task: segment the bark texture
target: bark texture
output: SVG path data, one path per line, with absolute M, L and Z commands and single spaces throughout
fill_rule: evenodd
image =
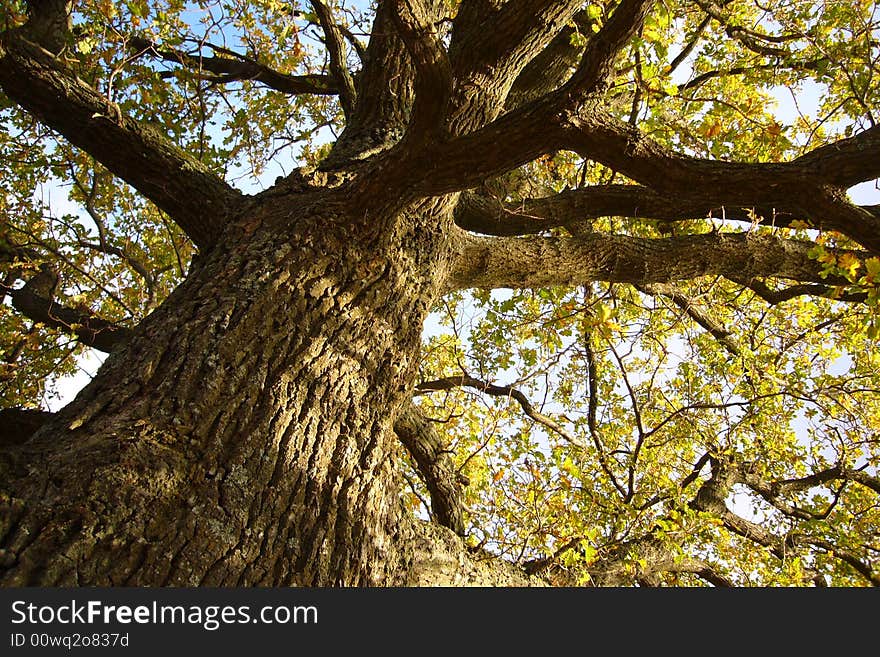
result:
M 319 585 L 402 584 L 412 552 L 404 547 L 415 529 L 403 519 L 390 453 L 393 439 L 391 410 L 403 404 L 417 356 L 421 325 L 448 264 L 450 250 L 438 236 L 451 213 L 441 205 L 352 220 L 334 195 L 320 192 L 297 202 L 253 207 L 225 233 L 221 243 L 163 307 L 145 321 L 125 348 L 112 355 L 97 377 L 70 406 L 16 453 L 13 493 L 3 501 L 4 585 L 233 585 L 278 584 Z

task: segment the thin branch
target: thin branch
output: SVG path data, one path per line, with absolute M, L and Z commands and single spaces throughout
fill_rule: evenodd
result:
M 746 66 L 739 66 L 726 69 L 717 69 L 702 73 L 684 83 L 678 84 L 678 91 L 682 92 L 699 87 L 707 81 L 715 78 L 746 74 L 758 70 L 770 70 L 777 71 L 781 70 L 800 71 L 815 70 L 829 61 L 824 58 L 817 58 L 812 60 L 800 61 L 788 61 L 784 63 L 775 62 L 767 64 L 753 64 Z
M 688 57 L 693 51 L 698 44 L 701 38 L 703 33 L 708 26 L 712 19 L 707 15 L 696 28 L 690 40 L 682 49 L 676 57 L 670 62 L 665 71 L 667 75 L 673 73 Z
M 622 359 L 617 352 L 612 342 L 607 340 L 608 346 L 616 361 L 629 397 L 638 435 L 637 441 L 635 446 L 631 453 L 628 466 L 628 473 L 627 492 L 623 502 L 629 504 L 633 498 L 635 491 L 635 473 L 640 452 L 647 436 L 642 421 L 640 407 L 634 390 L 629 380 L 629 377 Z
M 679 489 L 683 490 L 696 480 L 705 465 L 709 462 L 712 457 L 710 452 L 705 452 L 694 466 L 691 472 L 679 484 Z
M 693 320 L 717 340 L 732 356 L 739 356 L 741 352 L 739 345 L 730 337 L 732 333 L 714 320 L 689 297 L 672 285 L 664 284 L 652 284 L 645 286 L 636 286 L 641 292 L 654 296 L 664 296 L 670 299 L 675 305 L 681 309 Z
M 585 450 L 586 446 L 579 438 L 574 436 L 554 420 L 535 409 L 524 393 L 511 386 L 503 386 L 495 385 L 462 373 L 462 376 L 452 376 L 418 384 L 415 389 L 423 391 L 433 391 L 448 390 L 459 387 L 469 387 L 494 396 L 505 397 L 516 400 L 524 412 L 531 419 L 552 431 L 574 446 Z
M 584 335 L 584 349 L 587 363 L 588 401 L 588 414 L 587 419 L 589 432 L 597 453 L 597 458 L 602 469 L 622 498 L 627 498 L 628 490 L 618 481 L 607 461 L 607 457 L 599 432 L 597 419 L 598 399 L 598 372 L 590 335 Z
M 720 460 L 712 459 L 713 467 L 712 475 L 701 487 L 691 504 L 696 510 L 710 513 L 720 518 L 727 529 L 747 539 L 765 547 L 780 560 L 787 559 L 795 547 L 807 545 L 818 547 L 848 564 L 873 585 L 880 586 L 880 575 L 874 574 L 870 567 L 845 548 L 835 546 L 825 540 L 791 532 L 784 537 L 778 536 L 760 526 L 737 515 L 727 508 L 726 501 L 734 483 L 744 483 L 742 474 L 748 470 Z M 818 572 L 811 568 L 804 567 L 805 574 L 817 585 L 824 585 L 824 580 Z
M 799 34 L 769 35 L 737 25 L 731 24 L 730 19 L 723 15 L 723 7 L 728 2 L 722 2 L 722 7 L 709 0 L 695 0 L 695 4 L 703 10 L 710 17 L 722 25 L 727 36 L 738 41 L 750 51 L 767 56 L 784 58 L 792 55 L 789 51 L 769 46 L 764 44 L 780 44 L 802 38 L 804 36 Z

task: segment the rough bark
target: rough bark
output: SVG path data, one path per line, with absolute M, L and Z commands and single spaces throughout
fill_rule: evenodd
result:
M 841 282 L 821 276 L 821 265 L 807 254 L 810 243 L 742 233 L 692 235 L 662 239 L 649 239 L 593 233 L 574 238 L 531 237 L 517 238 L 487 238 L 468 236 L 462 238 L 459 257 L 449 283 L 449 290 L 476 287 L 490 289 L 498 287 L 526 288 L 556 285 L 578 285 L 597 280 L 638 284 L 663 283 L 713 275 L 748 281 L 754 278 L 775 277 L 806 281 Z
M 402 516 L 391 453 L 393 411 L 403 403 L 414 372 L 422 321 L 448 267 L 449 250 L 438 227 L 451 221 L 444 204 L 402 214 L 350 217 L 332 193 L 318 193 L 291 208 L 291 202 L 256 205 L 226 232 L 222 241 L 167 302 L 137 329 L 129 343 L 111 356 L 99 374 L 71 405 L 14 453 L 14 476 L 3 498 L 3 583 L 9 585 L 95 585 L 400 584 L 405 580 L 415 527 Z

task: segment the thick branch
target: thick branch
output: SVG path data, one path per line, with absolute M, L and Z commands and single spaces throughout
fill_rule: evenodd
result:
M 687 573 L 696 575 L 714 586 L 728 588 L 736 585 L 724 576 L 714 567 L 706 561 L 692 557 L 674 555 L 668 546 L 660 539 L 649 533 L 636 539 L 617 544 L 607 549 L 604 557 L 588 568 L 593 583 L 599 586 L 619 586 L 628 584 L 634 578 L 643 585 L 656 586 L 661 583 L 659 576 L 663 573 Z
M 792 165 L 810 172 L 831 184 L 843 187 L 849 187 L 859 183 L 880 177 L 880 125 L 870 128 L 854 136 L 837 141 L 809 152 L 793 161 Z
M 834 186 L 845 180 L 854 182 L 874 178 L 880 171 L 876 164 L 880 133 L 875 128 L 862 134 L 856 142 L 845 140 L 819 149 L 792 162 L 778 164 L 722 162 L 698 159 L 677 154 L 649 139 L 635 128 L 608 115 L 600 108 L 594 106 L 589 114 L 583 113 L 570 121 L 569 146 L 584 157 L 594 159 L 657 191 L 681 195 L 694 200 L 701 198 L 711 202 L 723 189 L 729 205 L 739 207 L 768 206 L 804 215 L 819 227 L 834 229 L 851 237 L 876 253 L 880 253 L 880 218 L 869 211 L 849 203 L 844 190 Z M 851 172 L 847 177 L 837 173 L 826 166 L 830 160 L 841 170 Z
M 9 447 L 26 442 L 33 434 L 53 417 L 53 413 L 35 409 L 3 408 L 0 412 L 0 451 Z
M 484 180 L 520 165 L 548 151 L 570 148 L 652 188 L 655 193 L 671 198 L 685 199 L 682 209 L 710 209 L 722 206 L 738 209 L 759 208 L 766 221 L 775 221 L 769 217 L 800 216 L 810 220 L 816 227 L 836 230 L 858 241 L 876 253 L 880 253 L 880 218 L 870 210 L 850 204 L 843 190 L 830 186 L 815 176 L 820 172 L 812 165 L 804 166 L 803 158 L 792 163 L 741 163 L 704 160 L 677 154 L 647 138 L 635 128 L 612 117 L 597 106 L 591 106 L 578 115 L 559 113 L 559 92 L 509 113 L 476 132 L 456 139 L 399 164 L 402 178 L 413 192 L 436 194 L 477 186 Z M 854 158 L 851 145 L 843 149 Z
M 521 0 L 515 3 L 507 2 L 495 8 L 486 3 L 463 3 L 455 19 L 450 47 L 450 55 L 457 79 L 466 79 L 478 71 L 491 70 L 497 76 L 507 74 L 506 65 L 515 65 L 518 71 L 528 60 L 522 61 L 540 51 L 554 38 L 581 8 L 584 3 L 568 0 Z
M 430 133 L 439 129 L 452 91 L 452 73 L 448 59 L 434 27 L 430 6 L 418 0 L 397 0 L 397 13 L 395 14 L 398 30 L 415 67 L 415 100 L 407 137 L 420 141 Z
M 507 236 L 536 234 L 554 228 L 601 217 L 616 216 L 674 221 L 712 217 L 720 219 L 787 227 L 797 218 L 772 207 L 737 207 L 726 204 L 725 190 L 721 189 L 712 201 L 658 193 L 647 187 L 636 185 L 612 184 L 565 191 L 554 196 L 504 203 L 497 199 L 472 193 L 463 193 L 455 212 L 455 221 L 461 227 L 467 230 L 488 235 Z
M 279 92 L 294 95 L 302 94 L 333 95 L 340 93 L 340 85 L 332 77 L 324 75 L 289 75 L 270 68 L 249 57 L 239 54 L 235 58 L 218 56 L 206 57 L 168 48 L 161 48 L 146 39 L 135 37 L 129 41 L 133 49 L 164 61 L 175 63 L 198 72 L 206 71 L 215 75 L 210 80 L 217 83 L 228 83 L 245 80 L 252 80 Z
M 505 109 L 509 110 L 523 105 L 557 89 L 570 77 L 571 71 L 579 62 L 582 49 L 572 43 L 572 38 L 575 33 L 574 28 L 566 27 L 535 57 L 525 66 L 516 78 L 505 101 Z
M 589 40 L 580 65 L 565 88 L 565 92 L 583 99 L 605 84 L 611 72 L 615 58 L 636 32 L 653 5 L 654 0 L 622 0 L 604 26 Z
M 797 533 L 789 533 L 785 537 L 781 537 L 765 529 L 760 525 L 740 517 L 727 508 L 726 501 L 734 484 L 746 481 L 750 469 L 712 458 L 712 475 L 701 487 L 691 505 L 696 510 L 710 513 L 720 518 L 727 529 L 749 540 L 765 547 L 778 559 L 783 560 L 790 556 L 793 548 L 800 546 L 815 546 L 825 551 L 848 564 L 874 586 L 880 586 L 880 576 L 874 573 L 870 567 L 845 548 L 836 546 L 824 540 Z M 824 585 L 824 580 L 819 573 L 810 568 L 804 567 L 805 573 L 816 585 Z M 811 478 L 803 480 L 791 480 L 795 486 L 805 485 Z
M 624 282 L 643 285 L 693 279 L 704 276 L 723 276 L 730 279 L 778 277 L 800 281 L 823 281 L 820 264 L 808 255 L 811 243 L 745 233 L 723 234 L 716 233 L 657 239 L 647 239 L 598 233 L 592 233 L 579 238 L 485 238 L 463 235 L 459 255 L 449 283 L 449 289 L 480 288 L 531 288 L 561 285 L 577 286 L 590 281 Z
M 331 73 L 340 85 L 340 101 L 346 118 L 351 116 L 357 100 L 355 87 L 350 73 L 347 69 L 344 40 L 341 30 L 336 24 L 328 7 L 319 0 L 309 0 L 320 22 L 323 31 L 328 52 Z
M 787 493 L 804 491 L 830 482 L 847 480 L 856 482 L 880 494 L 880 478 L 871 475 L 863 471 L 838 465 L 804 477 L 768 482 L 757 476 L 751 468 L 744 467 L 740 468 L 743 482 L 758 492 L 774 497 Z
M 415 406 L 411 404 L 403 410 L 394 423 L 394 431 L 415 462 L 422 478 L 430 494 L 432 511 L 438 523 L 463 536 L 465 532 L 464 519 L 464 506 L 462 501 L 459 481 L 444 441 L 431 422 Z
M 72 4 L 71 0 L 27 0 L 27 4 L 29 19 L 24 27 L 30 37 L 38 43 L 54 54 L 60 54 L 71 42 L 71 12 Z
M 463 4 L 454 22 L 449 52 L 456 83 L 448 124 L 449 133 L 456 135 L 464 135 L 492 121 L 502 110 L 512 86 L 523 68 L 563 31 L 567 24 L 582 7 L 584 3 L 571 0 L 521 0 L 517 2 L 495 3 L 479 2 Z
M 96 316 L 90 312 L 72 308 L 58 304 L 50 297 L 40 295 L 28 286 L 16 289 L 1 285 L 0 290 L 10 297 L 14 308 L 30 319 L 75 335 L 80 342 L 86 345 L 106 352 L 110 352 L 130 337 L 130 330 Z
M 840 560 L 846 563 L 851 567 L 873 586 L 880 587 L 880 573 L 875 573 L 870 565 L 861 560 L 853 553 L 847 549 L 822 539 L 804 536 L 797 536 L 796 541 L 800 544 L 805 544 L 814 546 L 822 550 Z
M 344 165 L 352 159 L 363 159 L 389 148 L 400 139 L 408 122 L 414 97 L 413 84 L 415 68 L 395 25 L 395 0 L 383 0 L 378 3 L 363 67 L 356 79 L 357 104 L 343 131 L 321 168 L 332 169 Z
M 699 559 L 686 557 L 678 559 L 674 558 L 661 561 L 657 561 L 650 564 L 651 570 L 659 572 L 682 573 L 694 574 L 716 587 L 723 588 L 732 588 L 736 586 L 731 580 L 721 574 L 707 562 Z
M 241 195 L 196 159 L 170 142 L 158 132 L 123 115 L 119 108 L 75 76 L 63 69 L 59 61 L 43 49 L 27 41 L 15 32 L 5 32 L 0 41 L 0 86 L 9 97 L 48 126 L 59 132 L 72 143 L 86 151 L 115 174 L 130 184 L 170 215 L 200 248 L 210 246 L 222 230 L 226 219 L 239 203 Z

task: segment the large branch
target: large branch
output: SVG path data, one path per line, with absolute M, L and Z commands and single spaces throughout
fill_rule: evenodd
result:
M 61 62 L 44 49 L 28 41 L 14 30 L 0 35 L 0 87 L 10 98 L 45 124 L 60 133 L 74 145 L 86 151 L 113 173 L 130 184 L 172 217 L 197 245 L 204 248 L 211 245 L 223 228 L 227 217 L 238 206 L 241 195 L 194 157 L 186 153 L 158 132 L 122 114 L 118 107 L 67 70 Z
M 780 200 L 808 196 L 813 187 L 820 188 L 826 185 L 847 186 L 876 178 L 880 173 L 880 128 L 873 128 L 858 135 L 816 149 L 789 163 L 745 163 L 708 160 L 678 154 L 647 137 L 636 128 L 613 117 L 598 105 L 591 103 L 582 111 L 562 119 L 562 126 L 567 132 L 567 146 L 583 155 L 597 160 L 637 181 L 660 191 L 664 190 L 685 192 L 689 197 L 719 189 L 732 188 L 745 184 L 754 187 L 741 189 L 737 193 L 745 207 L 765 203 L 781 206 Z
M 53 413 L 35 409 L 9 408 L 1 408 L 0 413 L 0 454 L 7 449 L 24 443 L 38 430 L 45 424 L 54 417 Z
M 590 281 L 624 282 L 643 285 L 693 279 L 704 276 L 723 276 L 732 280 L 756 278 L 783 278 L 798 281 L 834 283 L 822 277 L 820 263 L 808 255 L 811 243 L 746 233 L 716 233 L 656 239 L 648 239 L 600 233 L 593 233 L 576 238 L 489 238 L 466 235 L 461 236 L 459 253 L 448 285 L 450 290 L 469 288 L 532 288 L 562 285 L 581 285 Z
M 818 149 L 790 163 L 742 163 L 705 160 L 677 154 L 648 138 L 635 128 L 616 119 L 597 107 L 570 117 L 568 146 L 584 157 L 594 159 L 659 192 L 681 195 L 689 199 L 711 201 L 723 193 L 729 205 L 737 207 L 773 207 L 805 216 L 818 227 L 836 230 L 854 239 L 876 253 L 880 253 L 880 217 L 849 202 L 843 189 L 838 186 L 843 180 L 848 185 L 876 177 L 880 171 L 876 163 L 880 158 L 880 133 L 875 129 Z
M 216 83 L 228 83 L 245 80 L 252 80 L 282 93 L 293 95 L 303 94 L 334 95 L 340 93 L 340 84 L 332 77 L 318 74 L 304 75 L 289 75 L 270 68 L 247 56 L 236 53 L 235 56 L 215 56 L 207 57 L 175 49 L 163 48 L 144 38 L 134 37 L 129 42 L 132 48 L 136 51 L 167 62 L 178 64 L 192 70 L 203 77 L 207 77 L 203 72 L 213 74 L 207 79 Z
M 24 27 L 29 36 L 42 45 L 54 54 L 61 54 L 71 44 L 71 20 L 72 0 L 26 0 L 28 15 L 28 20 Z
M 422 478 L 430 494 L 432 511 L 438 523 L 452 530 L 459 535 L 465 535 L 464 506 L 461 497 L 460 483 L 444 441 L 431 422 L 411 403 L 400 414 L 394 424 L 394 431 L 415 462 Z
M 410 122 L 407 133 L 407 138 L 419 142 L 440 129 L 442 117 L 445 113 L 452 90 L 452 73 L 446 53 L 433 24 L 434 18 L 430 3 L 426 3 L 419 0 L 397 0 L 395 18 L 398 30 L 415 67 L 415 99 Z
M 356 104 L 356 90 L 350 73 L 347 68 L 346 61 L 344 40 L 341 30 L 336 24 L 329 8 L 319 0 L 311 0 L 311 4 L 318 18 L 325 36 L 331 72 L 340 85 L 340 102 L 346 117 L 350 117 Z
M 806 218 L 819 228 L 837 230 L 876 252 L 880 254 L 880 216 L 868 209 L 850 204 L 841 185 L 876 178 L 880 153 L 877 128 L 832 144 L 787 163 L 755 163 L 706 160 L 679 154 L 645 136 L 642 131 L 611 116 L 596 99 L 584 100 L 567 92 L 567 86 L 505 114 L 478 130 L 449 141 L 398 163 L 403 186 L 414 194 L 434 195 L 479 186 L 483 181 L 521 165 L 545 153 L 566 149 L 601 163 L 660 194 L 706 207 L 760 208 Z
M 712 514 L 719 518 L 728 530 L 746 539 L 765 547 L 778 559 L 783 560 L 793 556 L 793 548 L 807 546 L 816 547 L 849 565 L 874 586 L 880 586 L 880 575 L 874 573 L 870 565 L 864 562 L 843 546 L 837 546 L 823 539 L 796 532 L 790 532 L 782 538 L 758 524 L 740 517 L 727 508 L 726 501 L 735 483 L 745 483 L 749 476 L 750 469 L 725 460 L 712 458 L 712 473 L 709 479 L 703 483 L 691 504 L 694 509 Z M 824 585 L 824 580 L 818 572 L 808 567 L 804 567 L 805 575 L 817 585 Z M 788 480 L 796 483 L 792 487 L 811 485 L 814 480 L 809 477 L 800 480 Z
M 478 71 L 492 71 L 496 76 L 507 72 L 503 67 L 510 66 L 522 67 L 525 62 L 514 63 L 514 60 L 526 58 L 531 53 L 540 52 L 563 28 L 582 7 L 583 3 L 570 0 L 521 0 L 517 2 L 507 2 L 492 8 L 488 2 L 463 2 L 454 20 L 450 49 L 450 55 L 457 78 L 466 79 Z
M 9 296 L 15 309 L 30 319 L 75 335 L 79 342 L 102 351 L 109 352 L 129 339 L 131 331 L 127 328 L 101 318 L 88 311 L 72 308 L 58 303 L 50 297 L 40 294 L 27 284 L 23 287 L 16 289 L 0 284 L 0 291 Z
M 847 187 L 880 177 L 880 125 L 870 128 L 858 134 L 815 149 L 793 161 L 792 165 L 810 172 L 817 177 L 837 186 Z
M 716 587 L 728 588 L 736 586 L 730 579 L 721 574 L 717 568 L 702 559 L 674 554 L 663 541 L 649 534 L 638 539 L 616 545 L 602 558 L 587 568 L 594 584 L 598 586 L 623 586 L 629 584 L 634 579 L 642 585 L 657 586 L 661 583 L 660 575 L 664 573 L 682 573 L 693 574 Z
M 825 484 L 836 481 L 854 481 L 880 494 L 880 478 L 871 475 L 865 471 L 838 465 L 803 477 L 783 480 L 767 481 L 757 475 L 752 467 L 740 467 L 740 475 L 742 482 L 766 498 L 775 498 L 786 493 L 801 492 Z
M 470 231 L 488 235 L 507 236 L 537 234 L 550 229 L 602 217 L 616 216 L 662 220 L 669 222 L 712 217 L 721 219 L 788 227 L 797 217 L 773 207 L 739 207 L 728 204 L 724 189 L 718 190 L 717 196 L 711 201 L 658 193 L 647 187 L 639 185 L 611 184 L 568 190 L 552 196 L 505 203 L 496 198 L 473 193 L 463 193 L 455 211 L 455 221 L 461 227 Z
M 362 159 L 387 149 L 397 142 L 402 135 L 408 122 L 414 97 L 413 84 L 415 68 L 398 31 L 395 27 L 395 0 L 381 0 L 377 6 L 363 67 L 356 79 L 357 104 L 344 129 L 321 168 L 331 169 L 344 165 L 352 159 Z
M 583 6 L 582 2 L 571 0 L 521 0 L 517 2 L 495 3 L 481 2 L 463 3 L 454 21 L 449 51 L 456 84 L 447 125 L 451 134 L 462 135 L 482 126 L 495 118 L 503 109 L 510 89 L 525 66 L 551 43 Z
M 580 65 L 565 88 L 565 93 L 574 95 L 579 102 L 607 83 L 615 58 L 634 35 L 644 20 L 653 4 L 654 0 L 622 0 L 604 26 L 589 40 Z
M 514 81 L 505 100 L 505 109 L 510 110 L 536 99 L 557 89 L 569 79 L 572 69 L 578 65 L 582 49 L 573 43 L 575 28 L 568 26 L 555 36 L 552 41 L 521 70 Z M 579 21 L 579 15 L 574 20 Z

